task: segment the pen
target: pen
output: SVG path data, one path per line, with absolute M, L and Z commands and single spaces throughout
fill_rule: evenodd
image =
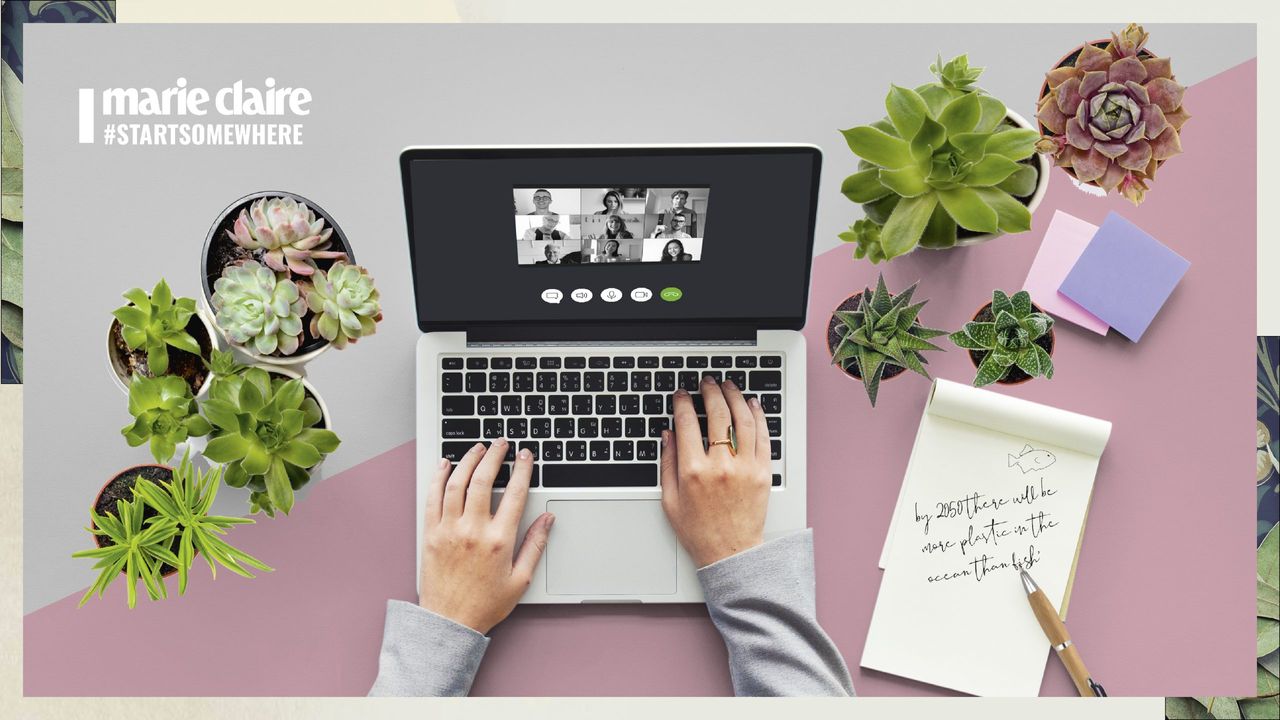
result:
M 1031 607 L 1041 627 L 1072 679 L 1080 696 L 1088 697 L 1092 696 L 1107 697 L 1103 687 L 1091 678 L 1058 613 L 1051 602 L 1024 569 L 1020 574 Z

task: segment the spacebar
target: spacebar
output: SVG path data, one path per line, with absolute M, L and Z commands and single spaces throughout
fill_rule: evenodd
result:
M 658 485 L 658 464 L 653 462 L 641 463 L 582 463 L 564 464 L 540 462 L 542 486 L 549 488 L 618 487 L 652 487 Z

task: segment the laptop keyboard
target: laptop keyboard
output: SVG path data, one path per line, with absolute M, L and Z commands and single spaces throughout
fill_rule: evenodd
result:
M 530 486 L 547 488 L 658 487 L 661 430 L 671 428 L 674 390 L 682 387 L 691 393 L 705 443 L 708 423 L 698 385 L 704 375 L 733 382 L 749 397 L 758 397 L 767 419 L 774 470 L 772 485 L 782 486 L 783 355 L 774 353 L 698 353 L 558 355 L 445 355 L 439 361 L 440 436 L 442 455 L 455 463 L 476 443 L 507 437 L 511 444 L 494 486 L 506 486 L 517 450 L 529 448 L 536 460 Z

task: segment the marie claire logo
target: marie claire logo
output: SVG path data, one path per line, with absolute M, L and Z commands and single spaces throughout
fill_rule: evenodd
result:
M 189 87 L 186 78 L 179 77 L 171 88 L 119 87 L 100 90 L 85 88 L 79 89 L 79 142 L 95 143 L 100 134 L 105 145 L 302 145 L 302 123 L 284 121 L 309 116 L 312 93 L 305 87 L 278 87 L 275 78 L 267 77 L 259 84 L 248 84 L 242 79 L 222 88 Z M 100 133 L 95 126 L 99 114 L 105 120 Z M 244 119 L 236 122 L 222 122 L 218 118 Z

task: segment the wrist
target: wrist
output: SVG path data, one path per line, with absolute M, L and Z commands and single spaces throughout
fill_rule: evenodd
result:
M 700 569 L 763 544 L 763 535 L 714 546 L 700 549 L 696 552 L 691 552 L 691 556 L 695 563 L 696 568 Z
M 486 636 L 495 624 L 484 620 L 466 612 L 464 608 L 451 607 L 447 604 L 434 602 L 430 599 L 420 598 L 418 605 L 422 608 L 441 617 L 475 631 Z

